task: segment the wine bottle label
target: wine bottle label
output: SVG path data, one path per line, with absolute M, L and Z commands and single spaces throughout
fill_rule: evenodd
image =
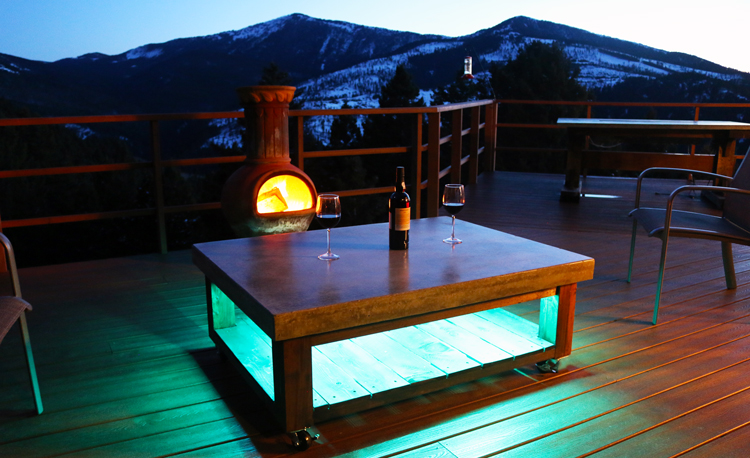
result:
M 393 226 L 395 231 L 406 231 L 410 230 L 410 208 L 395 208 L 395 222 Z

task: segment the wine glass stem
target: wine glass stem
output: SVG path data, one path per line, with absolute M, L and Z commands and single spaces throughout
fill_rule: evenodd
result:
M 455 239 L 455 215 L 452 215 L 452 233 L 451 238 L 452 240 Z
M 327 228 L 327 255 L 331 255 L 330 235 L 330 228 Z

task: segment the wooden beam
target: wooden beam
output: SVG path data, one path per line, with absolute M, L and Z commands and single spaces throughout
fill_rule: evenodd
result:
M 423 140 L 423 114 L 419 113 L 414 116 L 412 125 L 410 150 L 411 164 L 409 180 L 411 187 L 410 191 L 411 205 L 411 219 L 418 219 L 421 217 L 422 199 L 421 185 L 422 179 L 422 162 Z
M 462 154 L 463 112 L 462 110 L 455 110 L 452 114 L 451 156 L 451 174 L 450 179 L 451 183 L 461 183 L 461 160 Z
M 167 254 L 167 243 L 165 213 L 163 173 L 163 168 L 161 162 L 161 150 L 159 121 L 150 121 L 153 162 L 154 184 L 154 190 L 158 236 L 160 252 L 163 254 Z
M 293 431 L 300 430 L 313 425 L 312 364 L 311 346 L 309 337 L 283 341 L 276 341 L 272 343 L 274 378 L 274 388 L 276 411 L 277 417 L 286 431 Z
M 496 165 L 497 130 L 497 104 L 494 103 L 485 107 L 485 132 L 484 171 L 489 172 L 495 171 Z
M 440 192 L 439 194 L 440 156 L 440 127 L 441 117 L 440 113 L 430 113 L 428 116 L 428 148 L 427 171 L 428 188 L 427 189 L 427 217 L 433 217 L 438 216 Z
M 479 173 L 478 162 L 480 131 L 480 107 L 473 107 L 470 111 L 471 121 L 469 141 L 468 181 L 468 184 L 477 184 L 477 177 Z

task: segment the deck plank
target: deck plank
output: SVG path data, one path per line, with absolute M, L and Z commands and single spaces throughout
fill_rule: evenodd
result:
M 336 364 L 344 372 L 349 374 L 362 386 L 374 395 L 381 392 L 408 385 L 409 383 L 391 368 L 379 361 L 361 347 L 350 340 L 346 340 L 315 346 L 318 350 Z
M 750 345 L 748 338 L 734 344 L 730 344 L 698 357 L 694 361 L 684 360 L 669 367 L 661 368 L 642 380 L 630 380 L 631 385 L 638 384 L 639 390 L 646 382 L 655 381 L 646 393 L 623 384 L 614 385 L 609 400 L 603 390 L 598 390 L 594 395 L 601 411 L 580 420 L 577 413 L 569 415 L 566 424 L 559 426 L 555 433 L 504 452 L 507 457 L 544 456 L 546 451 L 553 449 L 558 456 L 587 454 L 605 450 L 604 455 L 621 456 L 623 449 L 611 444 L 639 435 L 656 424 L 669 423 L 684 412 L 700 408 L 718 397 L 740 395 L 739 391 L 747 388 L 742 376 L 745 367 L 731 357 L 733 352 L 747 350 Z M 646 456 L 668 456 L 683 450 L 654 450 L 650 452 L 639 446 Z M 686 365 L 707 363 L 711 363 L 699 370 L 686 370 Z M 683 434 L 692 441 L 699 438 L 694 434 Z M 659 438 L 650 440 L 644 439 L 637 442 L 660 442 Z M 630 398 L 631 393 L 638 393 L 640 397 L 636 399 Z M 738 420 L 747 419 L 747 415 L 739 415 Z M 616 399 L 626 392 L 627 398 Z M 670 381 L 658 383 L 657 378 Z M 708 424 L 695 429 L 707 428 Z M 602 410 L 611 405 L 610 410 Z M 633 449 L 629 443 L 626 448 Z
M 737 426 L 739 427 L 720 432 L 715 436 L 685 451 L 683 456 L 687 458 L 710 458 L 714 457 L 733 458 L 744 458 L 747 454 L 747 444 L 750 443 L 750 422 Z
M 313 407 L 320 407 L 328 404 L 332 404 L 365 397 L 371 396 L 370 392 L 356 381 L 352 376 L 344 371 L 317 348 L 313 346 L 312 350 L 313 372 L 313 385 L 321 398 Z
M 386 334 L 378 333 L 351 339 L 356 344 L 392 369 L 408 382 L 413 383 L 439 377 L 446 377 L 447 374 L 432 364 L 415 354 Z
M 447 320 L 438 321 L 417 325 L 417 328 L 429 334 L 459 350 L 482 365 L 507 359 L 512 359 L 513 355 L 497 347 L 482 339 L 478 336 L 458 326 Z
M 522 337 L 475 314 L 471 314 L 452 318 L 448 320 L 454 324 L 470 332 L 515 357 L 532 352 L 542 350 L 544 347 L 526 338 Z M 535 336 L 531 335 L 533 341 Z
M 415 327 L 409 327 L 385 332 L 390 337 L 399 342 L 415 354 L 439 368 L 443 372 L 448 374 L 478 367 L 480 363 L 458 350 L 437 338 Z
M 515 334 L 524 339 L 528 340 L 533 344 L 546 349 L 554 344 L 539 337 L 539 326 L 535 323 L 511 313 L 503 309 L 492 309 L 480 312 L 476 315 L 502 328 L 511 333 Z
M 695 411 L 672 418 L 662 424 L 657 423 L 656 427 L 645 430 L 623 442 L 618 443 L 599 452 L 596 456 L 609 457 L 617 457 L 622 455 L 624 449 L 631 450 L 636 447 L 646 455 L 655 456 L 672 456 L 699 445 L 721 433 L 750 422 L 750 415 L 746 407 L 750 399 L 750 388 L 746 386 L 738 387 L 738 383 L 729 382 L 726 384 L 716 383 L 705 388 L 717 390 L 710 395 L 700 392 L 694 393 L 697 398 L 706 401 L 703 405 L 697 406 L 693 402 L 696 398 L 685 397 L 684 409 L 695 409 Z M 744 444 L 737 452 L 748 453 L 748 445 Z M 738 389 L 731 393 L 727 393 L 726 388 L 733 386 Z M 714 421 L 707 423 L 702 419 L 709 415 Z M 716 396 L 727 396 L 717 401 Z

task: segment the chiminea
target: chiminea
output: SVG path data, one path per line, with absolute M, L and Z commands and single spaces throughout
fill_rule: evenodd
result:
M 246 121 L 246 133 L 244 145 L 247 156 L 243 166 L 231 175 L 225 184 L 222 193 L 222 209 L 234 232 L 242 237 L 307 230 L 315 214 L 316 190 L 310 178 L 300 169 L 292 165 L 289 152 L 288 110 L 296 88 L 287 86 L 251 86 L 237 89 Z

